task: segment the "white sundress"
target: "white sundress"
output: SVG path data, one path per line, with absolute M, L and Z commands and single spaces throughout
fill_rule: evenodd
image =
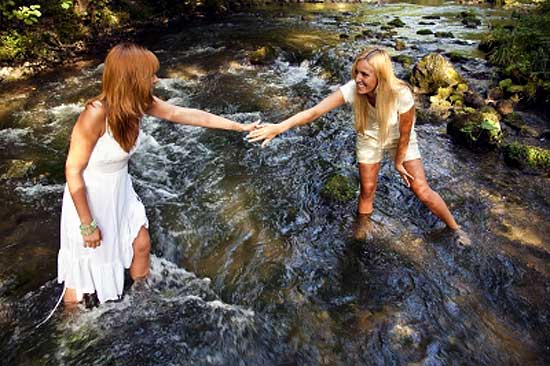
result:
M 64 283 L 64 288 L 75 289 L 78 301 L 81 301 L 84 293 L 97 293 L 98 300 L 102 303 L 106 301 L 119 299 L 123 292 L 124 278 L 124 269 L 130 267 L 133 256 L 132 244 L 142 226 L 149 227 L 144 207 L 133 188 L 131 178 L 128 172 L 128 161 L 139 145 L 142 138 L 141 130 L 134 146 L 129 153 L 125 152 L 112 135 L 107 125 L 106 131 L 98 140 L 92 152 L 87 166 L 82 175 L 86 186 L 88 203 L 92 215 L 101 231 L 102 239 L 101 245 L 94 249 L 84 247 L 84 242 L 79 228 L 80 220 L 67 185 L 65 185 L 62 207 L 60 241 L 60 250 L 58 256 L 58 283 Z

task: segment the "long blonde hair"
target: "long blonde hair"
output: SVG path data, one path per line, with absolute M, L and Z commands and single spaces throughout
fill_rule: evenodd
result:
M 159 68 L 159 62 L 156 56 L 150 51 L 140 46 L 129 43 L 122 43 L 113 47 L 109 52 L 105 61 L 102 82 L 102 93 L 85 104 L 89 105 L 95 101 L 100 101 L 106 109 L 109 128 L 114 138 L 125 151 L 129 152 L 134 145 L 139 133 L 139 121 L 153 101 L 152 86 L 152 80 Z
M 390 56 L 384 49 L 378 48 L 369 48 L 361 53 L 356 59 L 352 67 L 352 76 L 355 81 L 357 73 L 357 66 L 360 61 L 366 60 L 374 70 L 377 79 L 375 111 L 379 124 L 379 143 L 384 144 L 389 134 L 389 123 L 393 113 L 398 113 L 395 108 L 396 100 L 398 96 L 398 87 L 407 84 L 395 76 Z M 367 100 L 367 95 L 356 93 L 353 106 L 355 121 L 355 128 L 358 133 L 363 133 L 367 128 L 369 123 L 368 118 L 369 109 L 373 108 Z

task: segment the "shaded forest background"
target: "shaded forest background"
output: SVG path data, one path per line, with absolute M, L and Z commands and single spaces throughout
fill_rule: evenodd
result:
M 0 5 L 0 63 L 4 66 L 14 66 L 26 62 L 55 64 L 62 61 L 74 53 L 94 46 L 103 39 L 108 38 L 116 33 L 130 34 L 147 26 L 161 27 L 171 21 L 184 21 L 188 19 L 208 16 L 212 17 L 231 11 L 235 11 L 259 2 L 249 1 L 242 2 L 223 0 L 185 0 L 181 1 L 161 0 L 1 0 Z

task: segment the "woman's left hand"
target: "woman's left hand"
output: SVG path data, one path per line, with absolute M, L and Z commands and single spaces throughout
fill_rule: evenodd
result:
M 395 168 L 398 172 L 404 181 L 406 185 L 410 188 L 412 182 L 415 178 L 406 170 L 403 164 L 403 162 L 397 162 L 396 160 L 395 164 Z
M 241 132 L 249 132 L 255 130 L 259 126 L 261 121 L 259 120 L 257 121 L 252 123 L 246 124 L 241 123 L 240 125 L 241 127 Z

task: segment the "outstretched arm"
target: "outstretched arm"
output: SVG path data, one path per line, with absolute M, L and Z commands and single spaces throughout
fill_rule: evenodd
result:
M 154 96 L 154 100 L 152 104 L 146 112 L 147 114 L 176 123 L 203 127 L 217 129 L 232 130 L 242 132 L 252 131 L 259 123 L 243 124 L 229 120 L 211 113 L 196 109 L 180 107 L 166 102 Z
M 264 147 L 276 136 L 294 127 L 307 124 L 308 123 L 315 120 L 333 109 L 343 105 L 345 102 L 342 92 L 338 89 L 313 107 L 296 114 L 279 124 L 262 124 L 256 129 L 249 133 L 247 137 L 250 142 L 261 141 L 263 140 L 262 147 Z

